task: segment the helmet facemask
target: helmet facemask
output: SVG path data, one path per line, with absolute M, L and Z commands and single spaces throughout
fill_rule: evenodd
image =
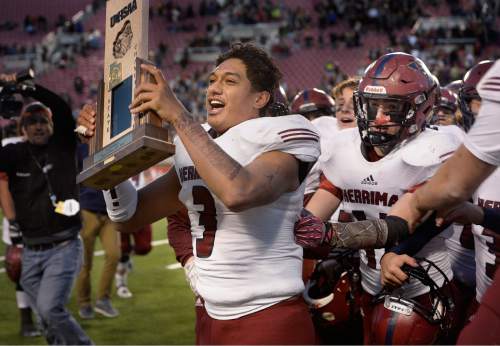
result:
M 471 128 L 475 121 L 476 114 L 472 111 L 471 104 L 472 100 L 476 100 L 480 101 L 481 99 L 479 95 L 475 89 L 471 90 L 468 88 L 462 88 L 459 92 L 459 106 L 463 116 L 464 127 L 467 132 Z
M 354 95 L 354 102 L 355 112 L 362 141 L 368 146 L 377 147 L 386 154 L 390 152 L 397 145 L 409 138 L 420 132 L 425 123 L 418 127 L 416 120 L 416 116 L 419 111 L 424 111 L 426 114 L 430 110 L 420 109 L 426 106 L 428 98 L 423 92 L 416 95 L 402 96 L 391 96 L 376 94 L 363 93 L 358 91 Z M 379 113 L 379 107 L 383 108 L 382 114 Z

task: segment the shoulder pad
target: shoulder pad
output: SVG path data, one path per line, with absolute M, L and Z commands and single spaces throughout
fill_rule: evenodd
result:
M 500 102 L 500 60 L 497 60 L 491 68 L 487 72 L 480 81 L 477 86 L 477 90 L 482 99 L 486 99 L 491 101 Z
M 227 132 L 237 131 L 241 145 L 249 145 L 255 148 L 258 152 L 262 153 L 270 151 L 280 151 L 288 153 L 295 156 L 299 160 L 307 162 L 313 162 L 317 160 L 320 154 L 320 144 L 318 131 L 310 121 L 300 115 L 289 115 L 277 117 L 262 117 L 246 121 L 236 126 Z
M 451 133 L 447 131 L 438 131 L 430 129 L 426 129 L 414 139 L 406 144 L 400 149 L 403 161 L 409 165 L 417 167 L 428 167 L 438 165 L 442 163 L 451 156 L 461 143 L 461 140 Z
M 335 152 L 345 150 L 344 148 L 353 146 L 358 146 L 361 140 L 359 134 L 358 127 L 354 128 L 350 128 L 341 130 L 331 133 L 327 136 L 321 138 L 321 150 L 322 150 L 321 154 L 320 161 L 325 162 L 329 160 L 335 153 Z

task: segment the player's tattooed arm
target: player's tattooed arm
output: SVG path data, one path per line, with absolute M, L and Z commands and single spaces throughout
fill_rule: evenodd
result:
M 172 123 L 175 127 L 178 135 L 194 163 L 197 171 L 212 192 L 231 210 L 240 211 L 272 202 L 285 192 L 292 191 L 300 185 L 298 179 L 298 161 L 294 156 L 278 151 L 272 151 L 264 153 L 248 164 L 243 166 L 236 161 L 221 148 L 200 125 L 193 121 L 189 113 L 185 110 Z
M 299 186 L 298 179 L 298 161 L 291 155 L 280 152 L 270 152 L 263 154 L 249 164 L 243 167 L 222 150 L 193 118 L 173 92 L 159 69 L 146 64 L 140 67 L 152 75 L 155 83 L 143 82 L 136 88 L 132 102 L 129 107 L 132 114 L 136 114 L 152 110 L 164 120 L 174 126 L 178 135 L 194 164 L 198 173 L 209 188 L 210 192 L 217 196 L 230 210 L 239 211 L 271 202 L 287 191 L 291 191 Z
M 177 132 L 181 137 L 185 146 L 195 146 L 200 151 L 201 155 L 207 158 L 210 165 L 230 180 L 233 180 L 238 174 L 242 167 L 238 162 L 233 159 L 218 146 L 209 135 L 193 118 L 190 113 L 184 111 L 181 116 L 176 119 L 173 124 Z M 189 143 L 185 143 L 186 139 Z

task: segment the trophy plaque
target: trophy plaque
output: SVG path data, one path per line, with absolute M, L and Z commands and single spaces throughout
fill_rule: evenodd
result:
M 158 115 L 152 111 L 132 117 L 129 108 L 136 87 L 140 82 L 152 77 L 140 68 L 140 64 L 149 64 L 146 59 L 148 54 L 148 30 L 149 0 L 107 0 L 106 5 L 106 17 L 104 79 L 100 84 L 98 95 L 95 135 L 91 139 L 89 145 L 89 156 L 84 159 L 82 172 L 77 176 L 77 182 L 98 189 L 108 189 L 148 168 L 174 154 L 174 145 L 169 141 L 169 132 Z

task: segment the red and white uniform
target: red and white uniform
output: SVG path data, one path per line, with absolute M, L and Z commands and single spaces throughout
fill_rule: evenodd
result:
M 335 194 L 342 199 L 341 208 L 341 219 L 343 212 L 351 214 L 356 220 L 369 219 L 377 219 L 385 216 L 401 195 L 408 191 L 425 182 L 433 175 L 441 163 L 453 153 L 459 144 L 458 140 L 450 134 L 428 129 L 399 148 L 395 148 L 387 155 L 377 161 L 371 162 L 367 161 L 361 151 L 361 140 L 358 129 L 348 129 L 338 133 L 328 145 L 328 151 L 321 156 L 320 161 L 322 171 L 326 178 L 320 188 L 324 188 Z M 380 280 L 380 259 L 384 253 L 383 249 L 360 251 L 362 279 L 362 286 L 367 293 L 375 296 L 382 288 Z M 426 258 L 432 261 L 451 279 L 452 275 L 448 256 L 444 242 L 446 235 L 440 234 L 432 239 L 416 256 Z M 429 292 L 428 288 L 415 281 L 404 286 L 409 297 L 414 297 Z M 443 285 L 443 277 L 432 269 L 429 274 L 439 285 Z
M 477 86 L 477 90 L 482 99 L 480 111 L 474 124 L 468 133 L 464 143 L 467 149 L 478 158 L 492 165 L 500 166 L 500 68 L 500 60 L 497 60 L 494 64 L 483 77 Z
M 500 235 L 496 232 L 486 229 L 478 225 L 473 225 L 473 229 L 476 253 L 476 299 L 479 303 L 487 289 L 492 283 L 494 275 L 500 261 Z M 474 194 L 474 203 L 487 208 L 500 208 L 500 169 L 496 169 L 480 186 Z
M 448 250 L 451 265 L 454 277 L 462 283 L 472 288 L 475 286 L 476 276 L 475 260 L 474 239 L 472 232 L 472 225 L 466 225 L 454 224 L 451 229 L 452 230 L 450 237 L 446 238 L 445 243 Z M 450 125 L 446 126 L 436 126 L 439 131 L 446 132 L 452 134 L 462 143 L 466 135 L 466 134 L 462 129 L 455 125 Z
M 321 147 L 321 151 L 324 152 L 325 150 L 324 146 L 325 146 L 327 142 L 326 139 L 334 136 L 336 132 L 340 131 L 337 125 L 337 119 L 331 116 L 323 116 L 316 118 L 311 121 L 314 125 L 319 133 L 320 137 Z M 320 182 L 320 176 L 321 172 L 319 166 L 319 162 L 317 162 L 311 169 L 306 179 L 306 183 L 305 194 L 313 193 L 318 189 Z
M 476 257 L 476 300 L 482 303 L 475 318 L 464 330 L 460 336 L 458 344 L 480 343 L 485 344 L 498 342 L 499 338 L 500 321 L 499 317 L 500 307 L 498 296 L 499 269 L 496 274 L 496 280 L 492 280 L 492 271 L 498 261 L 500 239 L 479 226 L 474 226 Z M 500 60 L 497 60 L 480 81 L 477 87 L 478 92 L 482 99 L 481 107 L 477 119 L 466 137 L 465 146 L 474 156 L 492 165 L 500 166 L 500 158 Z M 487 207 L 499 208 L 498 182 L 499 174 L 498 168 L 479 188 L 476 192 L 474 201 Z M 489 191 L 488 187 L 493 187 Z
M 472 233 L 472 225 L 468 225 L 452 224 L 452 231 L 450 237 L 446 238 L 445 243 L 448 250 L 449 257 L 454 277 L 462 283 L 472 288 L 475 286 L 476 280 L 476 266 L 474 246 L 474 237 Z
M 458 138 L 460 142 L 463 142 L 465 138 L 466 134 L 464 130 L 459 127 L 455 125 L 445 125 L 447 126 L 437 125 L 439 126 L 435 126 L 438 130 L 439 131 L 446 132 L 451 134 Z
M 240 212 L 232 212 L 211 192 L 195 170 L 194 165 L 181 141 L 177 138 L 174 142 L 176 145 L 175 166 L 182 187 L 178 197 L 187 207 L 191 224 L 195 264 L 199 277 L 197 288 L 204 300 L 207 311 L 211 317 L 221 320 L 235 319 L 264 309 L 302 292 L 304 288 L 302 277 L 302 248 L 295 243 L 293 234 L 294 224 L 300 213 L 305 186 L 305 182 L 295 191 L 284 194 L 272 203 Z M 319 135 L 312 124 L 300 114 L 273 118 L 259 118 L 246 121 L 233 127 L 214 140 L 227 153 L 244 167 L 264 152 L 281 151 L 293 155 L 299 160 L 307 162 L 315 162 L 320 154 Z

